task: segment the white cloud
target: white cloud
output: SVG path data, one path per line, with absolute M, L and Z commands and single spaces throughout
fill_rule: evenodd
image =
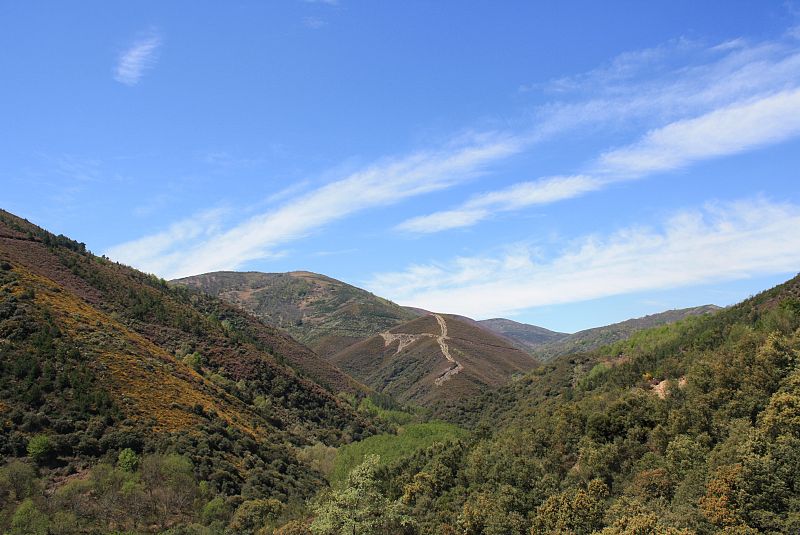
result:
M 441 231 L 471 226 L 489 217 L 492 214 L 485 208 L 473 209 L 464 207 L 459 209 L 447 210 L 432 213 L 428 215 L 411 218 L 403 222 L 396 227 L 397 230 L 422 234 L 439 232 Z
M 117 81 L 126 85 L 131 86 L 138 84 L 145 71 L 155 65 L 158 57 L 158 50 L 161 45 L 162 41 L 160 37 L 156 35 L 150 35 L 150 36 L 137 40 L 126 50 L 121 54 L 116 65 L 114 77 Z
M 421 152 L 399 159 L 376 164 L 296 198 L 277 209 L 251 218 L 225 231 L 210 232 L 206 220 L 192 218 L 175 225 L 165 232 L 114 247 L 107 252 L 108 256 L 147 271 L 171 278 L 225 269 L 235 269 L 250 260 L 273 255 L 276 246 L 305 236 L 329 223 L 368 208 L 393 204 L 407 198 L 449 187 L 481 173 L 486 165 L 510 156 L 520 150 L 519 142 L 512 137 L 485 136 L 466 146 L 451 147 L 435 152 Z
M 247 261 L 276 254 L 274 247 L 308 235 L 334 221 L 369 208 L 393 203 L 414 196 L 450 187 L 479 174 L 485 166 L 531 148 L 543 139 L 558 142 L 567 134 L 577 132 L 586 137 L 602 132 L 630 133 L 635 142 L 588 160 L 583 169 L 570 170 L 574 175 L 547 177 L 521 182 L 498 191 L 484 193 L 443 211 L 410 219 L 399 225 L 402 230 L 427 233 L 477 224 L 495 214 L 568 199 L 606 186 L 610 183 L 686 165 L 696 160 L 731 154 L 797 134 L 797 88 L 800 83 L 800 53 L 795 42 L 767 42 L 754 45 L 738 39 L 709 47 L 683 39 L 653 49 L 629 53 L 612 61 L 611 65 L 561 83 L 560 99 L 531 112 L 535 127 L 524 126 L 490 139 L 467 141 L 436 151 L 427 151 L 379 163 L 305 194 L 293 193 L 287 203 L 225 229 L 182 235 L 163 250 L 150 250 L 137 241 L 112 249 L 121 260 L 169 278 L 218 269 L 234 269 Z M 158 48 L 158 39 L 132 56 L 131 66 L 147 59 Z
M 162 274 L 170 265 L 179 260 L 180 256 L 174 249 L 181 244 L 198 239 L 207 238 L 218 233 L 224 216 L 228 210 L 221 208 L 200 212 L 192 217 L 173 223 L 167 230 L 115 246 L 107 250 L 105 254 L 115 260 L 137 267 L 146 265 L 148 272 Z
M 699 160 L 734 154 L 763 145 L 782 141 L 800 133 L 800 89 L 793 89 L 746 102 L 727 106 L 696 118 L 678 121 L 648 133 L 639 141 L 629 146 L 602 154 L 599 163 L 600 171 L 606 175 L 635 176 L 678 168 Z
M 800 88 L 729 105 L 695 118 L 676 121 L 647 133 L 638 141 L 630 145 L 604 153 L 590 167 L 591 176 L 553 177 L 515 184 L 507 188 L 478 196 L 465 202 L 461 207 L 412 218 L 397 226 L 398 230 L 420 233 L 431 233 L 474 225 L 498 212 L 516 210 L 536 205 L 547 204 L 576 197 L 619 181 L 640 178 L 649 174 L 676 169 L 700 160 L 731 155 L 772 143 L 783 141 L 800 133 Z
M 400 303 L 443 312 L 451 312 L 481 318 L 505 315 L 540 306 L 586 300 L 641 291 L 694 285 L 712 281 L 731 280 L 764 274 L 797 272 L 800 264 L 800 205 L 774 203 L 763 199 L 750 199 L 732 203 L 710 204 L 701 209 L 680 212 L 665 221 L 660 228 L 635 227 L 622 229 L 609 236 L 586 236 L 548 259 L 522 247 L 502 255 L 459 258 L 444 264 L 413 265 L 404 271 L 377 275 L 366 285 L 370 290 Z
M 489 217 L 495 212 L 516 210 L 533 205 L 546 204 L 573 197 L 603 187 L 601 182 L 589 176 L 577 175 L 579 176 L 549 177 L 534 181 L 515 184 L 508 188 L 475 196 L 457 209 L 442 211 L 409 219 L 397 226 L 397 230 L 420 233 L 432 233 L 455 228 L 471 226 Z

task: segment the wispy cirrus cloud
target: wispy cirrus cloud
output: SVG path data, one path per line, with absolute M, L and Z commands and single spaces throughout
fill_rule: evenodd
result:
M 633 144 L 604 153 L 589 166 L 588 174 L 566 177 L 548 177 L 533 181 L 518 183 L 506 188 L 473 197 L 459 207 L 409 219 L 397 226 L 398 230 L 419 233 L 431 233 L 474 225 L 500 212 L 517 210 L 536 205 L 547 204 L 576 197 L 620 181 L 640 178 L 649 174 L 676 169 L 700 160 L 735 154 L 767 144 L 783 141 L 800 133 L 800 89 L 782 92 L 751 101 L 727 106 L 699 117 L 674 122 L 649 132 Z
M 702 114 L 673 121 L 647 132 L 632 144 L 605 152 L 586 164 L 576 177 L 548 177 L 518 183 L 504 189 L 479 195 L 468 200 L 458 207 L 411 218 L 399 224 L 395 229 L 407 232 L 427 234 L 474 225 L 498 213 L 570 199 L 621 181 L 641 178 L 654 173 L 670 171 L 703 160 L 732 155 L 772 143 L 780 142 L 800 134 L 800 52 L 776 61 L 766 61 L 763 55 L 772 56 L 766 50 L 742 52 L 743 43 L 737 41 L 725 43 L 724 50 L 735 49 L 734 59 L 727 55 L 723 63 L 730 63 L 736 67 L 714 85 L 704 88 L 709 95 L 700 99 L 712 107 Z M 768 92 L 759 83 L 743 94 L 732 82 L 741 79 L 742 72 L 753 74 L 765 67 L 765 62 L 781 73 L 782 84 L 776 84 L 783 90 Z M 651 96 L 656 104 L 651 112 L 656 113 L 665 103 L 684 98 L 685 90 L 677 91 L 673 88 Z M 588 79 L 609 77 L 616 79 L 633 68 L 618 66 L 610 72 L 594 73 Z M 640 114 L 638 98 L 633 101 L 618 102 L 620 113 Z M 557 123 L 566 121 L 574 111 L 567 107 L 549 117 L 549 121 Z M 652 56 L 661 55 L 652 51 L 634 59 L 628 58 L 622 63 L 639 63 Z M 685 81 L 675 85 L 683 88 Z M 734 95 L 739 100 L 730 101 Z M 776 83 L 773 72 L 771 80 Z
M 327 21 L 324 20 L 318 17 L 306 17 L 303 19 L 303 23 L 306 27 L 314 30 L 323 28 L 323 27 L 327 26 Z
M 800 89 L 792 89 L 747 101 L 726 106 L 696 118 L 677 121 L 647 133 L 638 141 L 630 145 L 604 153 L 599 159 L 598 170 L 604 175 L 621 178 L 642 176 L 646 174 L 679 168 L 700 160 L 735 154 L 767 144 L 783 141 L 800 133 Z
M 494 213 L 512 211 L 539 204 L 546 204 L 570 198 L 601 188 L 602 182 L 592 177 L 584 175 L 548 177 L 536 181 L 519 183 L 507 188 L 475 196 L 456 209 L 440 211 L 424 216 L 415 217 L 405 221 L 396 227 L 397 230 L 419 233 L 431 233 L 473 225 L 492 216 Z
M 234 269 L 251 260 L 275 255 L 275 248 L 313 233 L 331 223 L 359 212 L 461 184 L 514 155 L 534 149 L 543 140 L 556 142 L 577 131 L 582 136 L 609 131 L 626 134 L 634 141 L 588 157 L 580 168 L 528 181 L 472 197 L 452 208 L 407 220 L 398 227 L 410 232 L 431 232 L 473 225 L 500 213 L 561 201 L 607 187 L 611 183 L 684 166 L 699 160 L 732 154 L 796 135 L 797 100 L 800 83 L 800 50 L 796 42 L 773 41 L 753 44 L 741 39 L 709 46 L 683 39 L 649 50 L 631 53 L 616 59 L 608 66 L 562 82 L 557 99 L 534 109 L 525 125 L 477 139 L 380 161 L 309 192 L 294 194 L 283 204 L 252 217 L 191 236 L 176 235 L 166 248 L 148 250 L 147 237 L 111 248 L 108 255 L 169 278 L 219 269 Z
M 119 56 L 114 72 L 114 79 L 119 82 L 126 85 L 131 86 L 137 85 L 141 79 L 145 71 L 153 67 L 158 59 L 158 52 L 162 42 L 161 37 L 153 32 L 146 36 L 138 39 Z
M 224 231 L 216 229 L 217 220 L 210 224 L 207 217 L 202 216 L 186 219 L 162 232 L 110 248 L 106 253 L 112 258 L 168 278 L 173 278 L 211 271 L 236 268 L 248 261 L 273 255 L 276 247 L 305 236 L 334 221 L 370 208 L 394 204 L 404 199 L 446 188 L 480 174 L 488 165 L 517 153 L 521 146 L 517 138 L 485 134 L 469 142 L 435 151 L 420 152 L 401 158 L 389 160 L 372 165 L 287 202 L 276 209 L 250 218 Z
M 521 246 L 496 255 L 455 258 L 448 262 L 411 265 L 403 271 L 379 274 L 365 285 L 370 290 L 400 303 L 442 312 L 453 312 L 480 318 L 508 315 L 539 306 L 580 301 L 641 291 L 688 286 L 713 281 L 732 280 L 765 274 L 795 273 L 800 263 L 800 206 L 756 198 L 729 203 L 710 203 L 700 209 L 681 211 L 668 218 L 658 227 L 629 227 L 605 236 L 596 235 L 579 238 L 566 248 L 550 255 Z

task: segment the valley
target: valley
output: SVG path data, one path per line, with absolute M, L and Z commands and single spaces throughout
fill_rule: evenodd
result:
M 81 243 L 50 233 L 4 211 L 0 215 L 0 408 L 5 419 L 0 445 L 6 463 L 0 470 L 1 522 L 20 533 L 37 533 L 33 521 L 61 533 L 92 533 L 121 527 L 133 533 L 187 533 L 177 527 L 195 525 L 189 533 L 326 533 L 324 524 L 354 526 L 345 514 L 373 515 L 383 527 L 373 533 L 634 533 L 792 532 L 796 522 L 792 506 L 800 488 L 794 468 L 800 345 L 800 277 L 729 308 L 706 306 L 667 312 L 569 335 L 502 319 L 477 321 L 461 316 L 403 308 L 344 283 L 315 274 L 216 274 L 170 283 L 90 254 Z M 331 353 L 319 355 L 286 333 L 276 323 Z M 353 493 L 369 498 L 356 504 L 346 500 Z M 265 303 L 284 314 L 264 315 Z M 218 290 L 232 280 L 237 290 Z

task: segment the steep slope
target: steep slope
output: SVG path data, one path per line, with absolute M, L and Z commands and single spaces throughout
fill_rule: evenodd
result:
M 6 212 L 0 211 L 0 407 L 5 423 L 0 432 L 0 453 L 5 456 L 23 456 L 33 435 L 45 435 L 53 447 L 47 463 L 55 470 L 73 471 L 127 446 L 143 452 L 176 448 L 192 457 L 198 476 L 213 482 L 221 492 L 236 493 L 249 478 L 261 478 L 268 492 L 283 498 L 306 495 L 321 483 L 319 473 L 297 460 L 293 446 L 319 441 L 336 445 L 375 431 L 373 425 L 327 389 L 306 378 L 304 370 L 334 368 L 283 333 L 214 298 L 183 288 L 172 289 L 162 280 L 85 252 L 83 244 L 49 233 Z M 359 395 L 367 389 L 339 372 L 337 382 L 329 387 Z M 301 372 L 285 365 L 294 363 Z M 245 455 L 252 460 L 242 464 Z
M 521 323 L 515 321 L 502 318 L 493 318 L 495 319 L 479 320 L 478 324 L 517 343 L 523 349 L 530 351 L 534 350 L 544 344 L 560 340 L 569 336 L 567 333 L 556 332 L 538 326 Z
M 628 338 L 637 331 L 678 321 L 687 317 L 717 312 L 721 308 L 714 305 L 705 305 L 696 307 L 666 311 L 605 326 L 584 330 L 571 334 L 552 331 L 541 327 L 501 318 L 476 321 L 479 325 L 511 341 L 516 345 L 543 360 L 547 360 L 562 355 L 583 351 L 589 351 Z
M 287 273 L 231 272 L 218 272 L 189 277 L 172 281 L 176 284 L 194 287 L 249 311 L 267 323 L 283 329 L 321 355 L 327 357 L 357 342 L 412 319 L 417 315 L 389 301 L 358 288 L 326 276 L 308 272 L 299 271 Z
M 349 347 L 333 356 L 331 360 L 342 369 L 377 390 L 391 395 L 397 399 L 427 405 L 432 405 L 476 394 L 487 387 L 504 384 L 512 375 L 529 370 L 537 365 L 537 361 L 505 340 L 457 316 L 430 313 Z

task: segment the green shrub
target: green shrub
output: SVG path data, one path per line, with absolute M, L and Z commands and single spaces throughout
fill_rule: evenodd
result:
M 129 448 L 125 448 L 119 453 L 117 461 L 117 467 L 127 472 L 135 472 L 138 466 L 139 462 L 139 458 L 133 450 Z
M 27 452 L 29 457 L 37 463 L 43 463 L 48 461 L 53 452 L 53 446 L 52 441 L 48 435 L 36 435 L 29 440 L 27 447 Z
M 11 535 L 48 535 L 48 526 L 49 522 L 47 516 L 37 508 L 32 500 L 29 497 L 18 506 L 12 518 L 11 525 Z

